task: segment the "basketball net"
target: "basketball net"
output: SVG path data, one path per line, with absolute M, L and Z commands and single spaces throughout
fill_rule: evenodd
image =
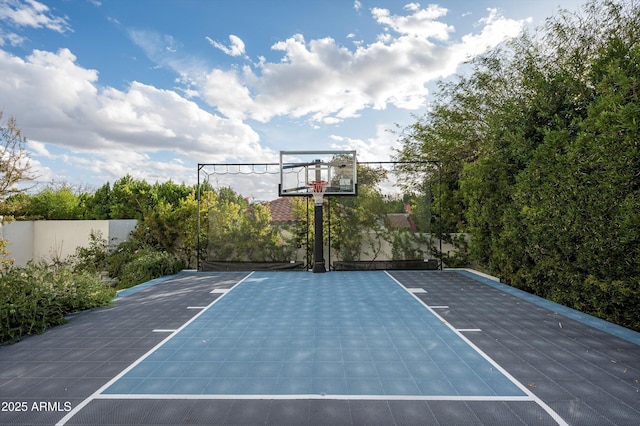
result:
M 307 184 L 313 188 L 313 192 L 312 192 L 314 200 L 314 205 L 323 205 L 323 194 L 329 182 L 320 180 L 318 181 L 312 181 Z

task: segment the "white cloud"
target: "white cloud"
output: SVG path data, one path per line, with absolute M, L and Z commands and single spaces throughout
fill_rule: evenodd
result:
M 482 25 L 482 31 L 478 34 L 468 34 L 463 36 L 460 42 L 455 44 L 452 50 L 452 60 L 456 62 L 463 61 L 480 54 L 488 49 L 497 45 L 507 38 L 514 37 L 518 35 L 522 29 L 524 23 L 530 23 L 532 19 L 528 19 L 521 21 L 516 21 L 508 19 L 500 15 L 496 9 L 487 9 L 489 14 L 487 17 L 480 19 L 479 24 Z
M 330 138 L 334 141 L 331 145 L 331 149 L 342 150 L 356 150 L 358 162 L 378 162 L 382 159 L 390 160 L 395 152 L 394 149 L 401 147 L 396 136 L 388 131 L 390 126 L 380 124 L 376 126 L 376 136 L 365 140 L 337 135 L 332 135 Z M 371 164 L 370 166 L 374 168 L 381 167 L 387 170 L 387 180 L 380 183 L 380 190 L 386 194 L 397 194 L 401 191 L 397 186 L 397 179 L 391 171 L 393 166 L 386 164 Z
M 357 150 L 358 161 L 363 162 L 369 162 L 380 161 L 380 159 L 390 159 L 395 153 L 395 148 L 401 148 L 396 135 L 388 131 L 391 125 L 377 124 L 375 137 L 364 139 L 352 138 L 333 134 L 329 137 L 334 141 L 331 145 L 331 149 L 342 150 Z
M 188 162 L 262 161 L 275 155 L 260 145 L 259 136 L 244 120 L 268 122 L 280 116 L 307 122 L 313 128 L 320 124 L 337 125 L 346 119 L 358 117 L 367 109 L 383 110 L 390 106 L 410 110 L 424 107 L 428 96 L 426 85 L 434 80 L 454 73 L 461 62 L 518 33 L 525 22 L 506 19 L 493 9 L 480 21 L 474 33 L 459 35 L 444 20 L 447 10 L 433 5 L 423 8 L 417 3 L 409 3 L 399 15 L 378 7 L 371 10 L 371 18 L 381 29 L 371 42 L 360 40 L 345 47 L 331 37 L 307 40 L 301 33 L 272 44 L 273 61 L 259 55 L 257 64 L 247 61 L 245 44 L 239 37 L 230 34 L 228 46 L 207 38 L 214 47 L 231 56 L 241 58 L 242 64 L 225 69 L 213 68 L 202 59 L 186 55 L 179 41 L 168 35 L 146 30 L 129 30 L 128 36 L 152 61 L 177 73 L 181 89 L 164 90 L 136 80 L 124 89 L 100 86 L 98 71 L 79 66 L 69 48 L 51 52 L 35 50 L 24 59 L 0 50 L 0 99 L 16 118 L 30 142 L 30 148 L 39 159 L 49 158 L 113 178 L 134 171 L 145 177 L 173 174 L 174 178 L 194 174 Z M 35 1 L 0 0 L 0 19 L 18 26 L 45 28 L 59 32 L 70 31 L 68 19 L 56 17 L 47 6 Z M 394 138 L 379 127 L 375 138 L 367 139 L 334 138 L 335 146 L 358 150 L 362 159 L 388 158 Z M 22 40 L 0 30 L 0 45 L 8 43 L 19 44 Z M 206 102 L 218 111 L 214 113 L 201 108 L 195 101 Z M 56 157 L 53 144 L 67 150 L 66 156 Z M 358 11 L 363 5 L 355 0 L 354 7 Z M 44 175 L 52 175 L 51 170 L 44 170 Z
M 413 36 L 425 39 L 447 40 L 450 33 L 454 31 L 453 27 L 437 20 L 445 16 L 448 9 L 435 5 L 430 5 L 425 9 L 420 9 L 419 4 L 413 3 L 405 6 L 405 9 L 413 13 L 406 16 L 391 15 L 389 9 L 372 8 L 372 14 L 378 23 L 389 27 L 399 34 Z
M 177 73 L 180 77 L 178 80 L 184 84 L 190 85 L 194 83 L 194 79 L 199 79 L 202 73 L 202 70 L 206 68 L 204 61 L 198 58 L 189 55 L 183 52 L 183 44 L 170 35 L 149 30 L 133 29 L 129 29 L 127 33 L 132 42 L 142 49 L 148 58 L 162 68 L 167 68 Z
M 232 56 L 241 56 L 245 55 L 245 45 L 243 41 L 237 36 L 232 34 L 233 35 L 229 35 L 230 42 L 230 46 L 228 47 L 208 37 L 205 38 L 211 45 L 218 49 L 222 51 L 226 54 Z
M 427 83 L 452 74 L 463 61 L 486 50 L 515 35 L 523 28 L 524 22 L 505 18 L 492 9 L 479 23 L 479 32 L 462 36 L 455 40 L 450 40 L 455 29 L 441 20 L 447 15 L 447 9 L 433 5 L 422 8 L 416 3 L 405 5 L 406 15 L 394 15 L 389 10 L 374 8 L 371 13 L 374 20 L 385 29 L 373 43 L 357 43 L 354 49 L 347 48 L 329 37 L 307 41 L 300 33 L 272 45 L 272 51 L 282 52 L 281 60 L 270 62 L 262 57 L 257 65 L 223 71 L 218 69 L 210 71 L 202 98 L 228 117 L 249 118 L 265 123 L 278 116 L 307 119 L 312 122 L 334 124 L 349 118 L 358 117 L 362 110 L 370 108 L 381 110 L 391 105 L 411 111 L 425 106 L 428 94 Z
M 97 89 L 98 74 L 95 70 L 85 69 L 75 63 L 76 57 L 67 49 L 62 49 L 55 53 L 36 50 L 24 60 L 0 50 L 0 67 L 3 71 L 3 77 L 0 81 L 0 97 L 16 118 L 25 136 L 34 142 L 29 145 L 37 155 L 48 156 L 44 142 L 66 148 L 79 155 L 91 155 L 94 161 L 121 163 L 107 168 L 131 166 L 136 167 L 148 160 L 147 156 L 164 151 L 194 161 L 221 161 L 227 159 L 261 160 L 271 153 L 260 146 L 258 134 L 238 119 L 226 119 L 201 109 L 193 102 L 170 90 L 163 90 L 134 81 L 124 92 L 113 88 Z M 120 159 L 114 157 L 122 153 Z
M 32 157 L 29 161 L 30 163 L 33 180 L 29 181 L 22 182 L 21 186 L 25 188 L 31 188 L 40 183 L 44 183 L 48 184 L 52 182 L 63 182 L 67 181 L 66 176 L 55 173 L 50 167 L 46 166 L 40 162 L 37 158 Z
M 179 49 L 179 44 L 172 36 L 151 31 L 135 29 L 130 29 L 127 34 L 135 44 L 144 50 L 147 55 L 153 60 L 160 63 L 169 54 L 174 53 Z
M 35 155 L 47 158 L 53 158 L 53 156 L 48 150 L 46 147 L 46 144 L 39 142 L 31 140 L 27 141 L 27 146 L 31 152 L 33 152 Z
M 25 40 L 25 38 L 15 33 L 4 33 L 2 29 L 0 27 L 0 46 L 3 46 L 8 43 L 9 45 L 14 46 L 18 46 L 22 44 Z
M 420 4 L 418 3 L 410 3 L 404 6 L 404 8 L 405 10 L 416 11 L 420 9 Z
M 241 119 L 245 119 L 245 111 L 249 110 L 253 103 L 248 89 L 240 80 L 237 74 L 233 71 L 214 70 L 207 76 L 205 86 L 203 90 L 203 95 L 211 105 L 215 105 L 220 112 L 228 117 Z
M 188 182 L 195 180 L 195 173 L 192 167 L 188 167 L 176 159 L 164 160 L 135 150 L 125 149 L 110 149 L 105 152 L 94 153 L 90 156 L 84 155 L 65 155 L 64 162 L 99 175 L 105 180 L 114 181 L 128 174 L 137 179 L 143 179 L 149 182 L 171 180 Z
M 0 20 L 5 20 L 16 26 L 21 27 L 44 28 L 61 33 L 71 30 L 67 17 L 54 16 L 50 11 L 49 7 L 35 0 L 25 0 L 24 2 L 17 0 L 2 0 L 0 3 Z
M 362 3 L 358 0 L 355 0 L 354 3 L 354 8 L 356 11 L 360 11 L 362 7 Z

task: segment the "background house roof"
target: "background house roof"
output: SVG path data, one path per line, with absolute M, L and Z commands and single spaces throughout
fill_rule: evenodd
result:
M 266 203 L 270 213 L 272 222 L 293 222 L 294 220 L 292 209 L 291 199 L 286 197 L 282 197 Z

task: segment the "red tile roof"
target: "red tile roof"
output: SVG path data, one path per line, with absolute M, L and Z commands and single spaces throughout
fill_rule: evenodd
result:
M 388 220 L 389 220 L 389 224 L 391 228 L 410 228 L 413 232 L 417 232 L 416 226 L 415 224 L 408 214 L 396 213 L 386 215 Z
M 292 210 L 291 198 L 287 197 L 282 197 L 275 200 L 271 201 L 266 204 L 270 212 L 272 222 L 290 222 L 294 221 Z
M 287 222 L 294 222 L 294 220 L 292 209 L 292 199 L 289 197 L 283 197 L 267 202 L 266 205 L 270 212 L 272 222 L 280 223 Z M 410 228 L 413 232 L 417 232 L 416 225 L 407 213 L 398 213 L 396 214 L 388 214 L 387 216 L 391 228 Z

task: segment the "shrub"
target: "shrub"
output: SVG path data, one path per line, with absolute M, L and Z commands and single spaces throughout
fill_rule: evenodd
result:
M 43 263 L 32 263 L 25 267 L 13 267 L 0 274 L 0 343 L 19 340 L 22 336 L 43 333 L 46 328 L 66 322 L 65 315 L 86 309 L 109 304 L 115 296 L 115 291 L 102 285 L 96 274 L 74 272 L 70 267 L 51 267 Z
M 108 266 L 109 245 L 107 240 L 103 236 L 101 232 L 92 230 L 90 233 L 90 239 L 88 247 L 81 246 L 77 247 L 75 255 L 71 260 L 75 265 L 75 269 L 79 271 L 92 272 L 100 273 L 102 271 L 107 270 Z
M 132 260 L 122 266 L 119 276 L 119 280 L 118 288 L 122 289 L 130 287 L 162 276 L 175 274 L 184 268 L 184 263 L 165 252 L 147 248 L 139 251 Z
M 150 246 L 139 238 L 139 233 L 134 234 L 130 240 L 122 242 L 111 250 L 108 243 L 101 234 L 92 232 L 89 246 L 78 248 L 75 255 L 70 260 L 76 271 L 100 274 L 108 273 L 110 283 L 118 282 L 117 288 L 122 289 L 130 287 L 158 277 L 177 273 L 185 267 L 184 262 L 167 252 Z

